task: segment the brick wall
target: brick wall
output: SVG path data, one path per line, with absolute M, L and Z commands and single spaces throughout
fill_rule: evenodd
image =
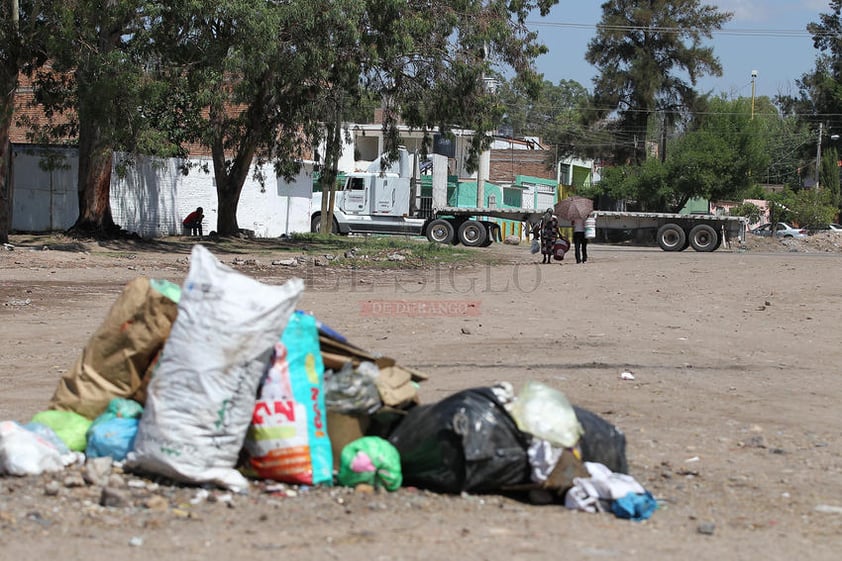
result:
M 492 150 L 490 163 L 489 180 L 493 183 L 513 183 L 517 175 L 525 175 L 549 179 L 556 179 L 556 172 L 553 168 L 548 169 L 546 163 L 550 155 L 548 151 L 542 150 Z

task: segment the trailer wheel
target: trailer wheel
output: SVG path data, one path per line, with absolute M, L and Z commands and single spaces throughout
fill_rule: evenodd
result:
M 449 244 L 453 243 L 455 236 L 453 225 L 449 221 L 442 219 L 436 219 L 429 223 L 426 234 L 427 239 L 432 242 L 439 243 Z
M 657 241 L 662 250 L 667 251 L 679 251 L 685 247 L 686 239 L 686 235 L 683 229 L 678 224 L 669 223 L 660 227 L 657 232 Z
M 458 237 L 460 242 L 467 247 L 478 247 L 485 243 L 488 237 L 488 233 L 485 226 L 479 222 L 474 220 L 467 220 L 460 225 L 458 231 Z
M 317 213 L 312 217 L 311 222 L 311 233 L 320 233 L 321 229 L 321 214 Z M 339 234 L 339 228 L 338 223 L 334 217 L 331 229 L 331 234 Z
M 691 229 L 689 234 L 690 244 L 695 251 L 704 252 L 710 252 L 715 250 L 718 245 L 718 235 L 715 229 L 711 226 L 707 224 L 698 224 Z

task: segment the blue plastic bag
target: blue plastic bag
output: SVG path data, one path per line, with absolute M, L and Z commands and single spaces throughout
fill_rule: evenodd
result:
M 88 439 L 85 453 L 90 458 L 110 456 L 114 461 L 122 461 L 133 448 L 140 419 L 133 418 L 114 417 L 94 424 L 88 432 Z
M 657 507 L 657 502 L 649 491 L 642 494 L 630 493 L 614 501 L 611 506 L 611 510 L 617 517 L 637 521 L 645 520 L 651 517 Z

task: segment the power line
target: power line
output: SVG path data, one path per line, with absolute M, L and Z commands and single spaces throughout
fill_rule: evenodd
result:
M 638 31 L 656 33 L 668 33 L 683 34 L 698 31 L 694 28 L 688 28 L 661 26 L 609 25 L 576 23 L 570 22 L 527 21 L 526 25 L 532 27 L 546 27 L 576 29 L 619 31 Z M 836 35 L 830 32 L 813 34 L 805 29 L 759 29 L 737 28 L 726 28 L 717 30 L 710 30 L 711 35 L 720 35 L 754 37 L 793 38 L 832 37 Z

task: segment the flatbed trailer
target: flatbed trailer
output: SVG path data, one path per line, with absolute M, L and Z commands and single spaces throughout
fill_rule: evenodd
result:
M 404 150 L 399 161 L 399 173 L 369 172 L 349 173 L 342 188 L 335 193 L 331 231 L 342 234 L 367 233 L 422 235 L 432 242 L 463 245 L 471 247 L 484 247 L 501 240 L 501 226 L 493 220 L 508 220 L 527 224 L 529 233 L 539 223 L 544 211 L 533 208 L 461 207 L 447 206 L 447 190 L 446 175 L 433 175 L 432 197 L 422 199 L 409 174 L 408 156 Z M 592 211 L 586 232 L 610 229 L 633 230 L 647 229 L 654 231 L 656 241 L 664 251 L 681 251 L 689 247 L 701 252 L 713 251 L 733 238 L 744 240 L 746 225 L 745 218 L 704 214 L 687 214 L 602 211 Z M 311 231 L 321 231 L 321 193 L 314 193 L 312 202 L 314 210 L 311 216 Z M 570 226 L 569 221 L 560 218 L 559 226 Z
M 733 239 L 744 243 L 747 221 L 745 217 L 723 216 L 707 214 L 685 214 L 638 212 L 595 211 L 590 215 L 595 218 L 597 229 L 617 229 L 630 230 L 647 229 L 654 230 L 657 243 L 665 251 L 682 251 L 690 247 L 699 252 L 710 252 L 716 250 L 723 242 L 730 243 Z

